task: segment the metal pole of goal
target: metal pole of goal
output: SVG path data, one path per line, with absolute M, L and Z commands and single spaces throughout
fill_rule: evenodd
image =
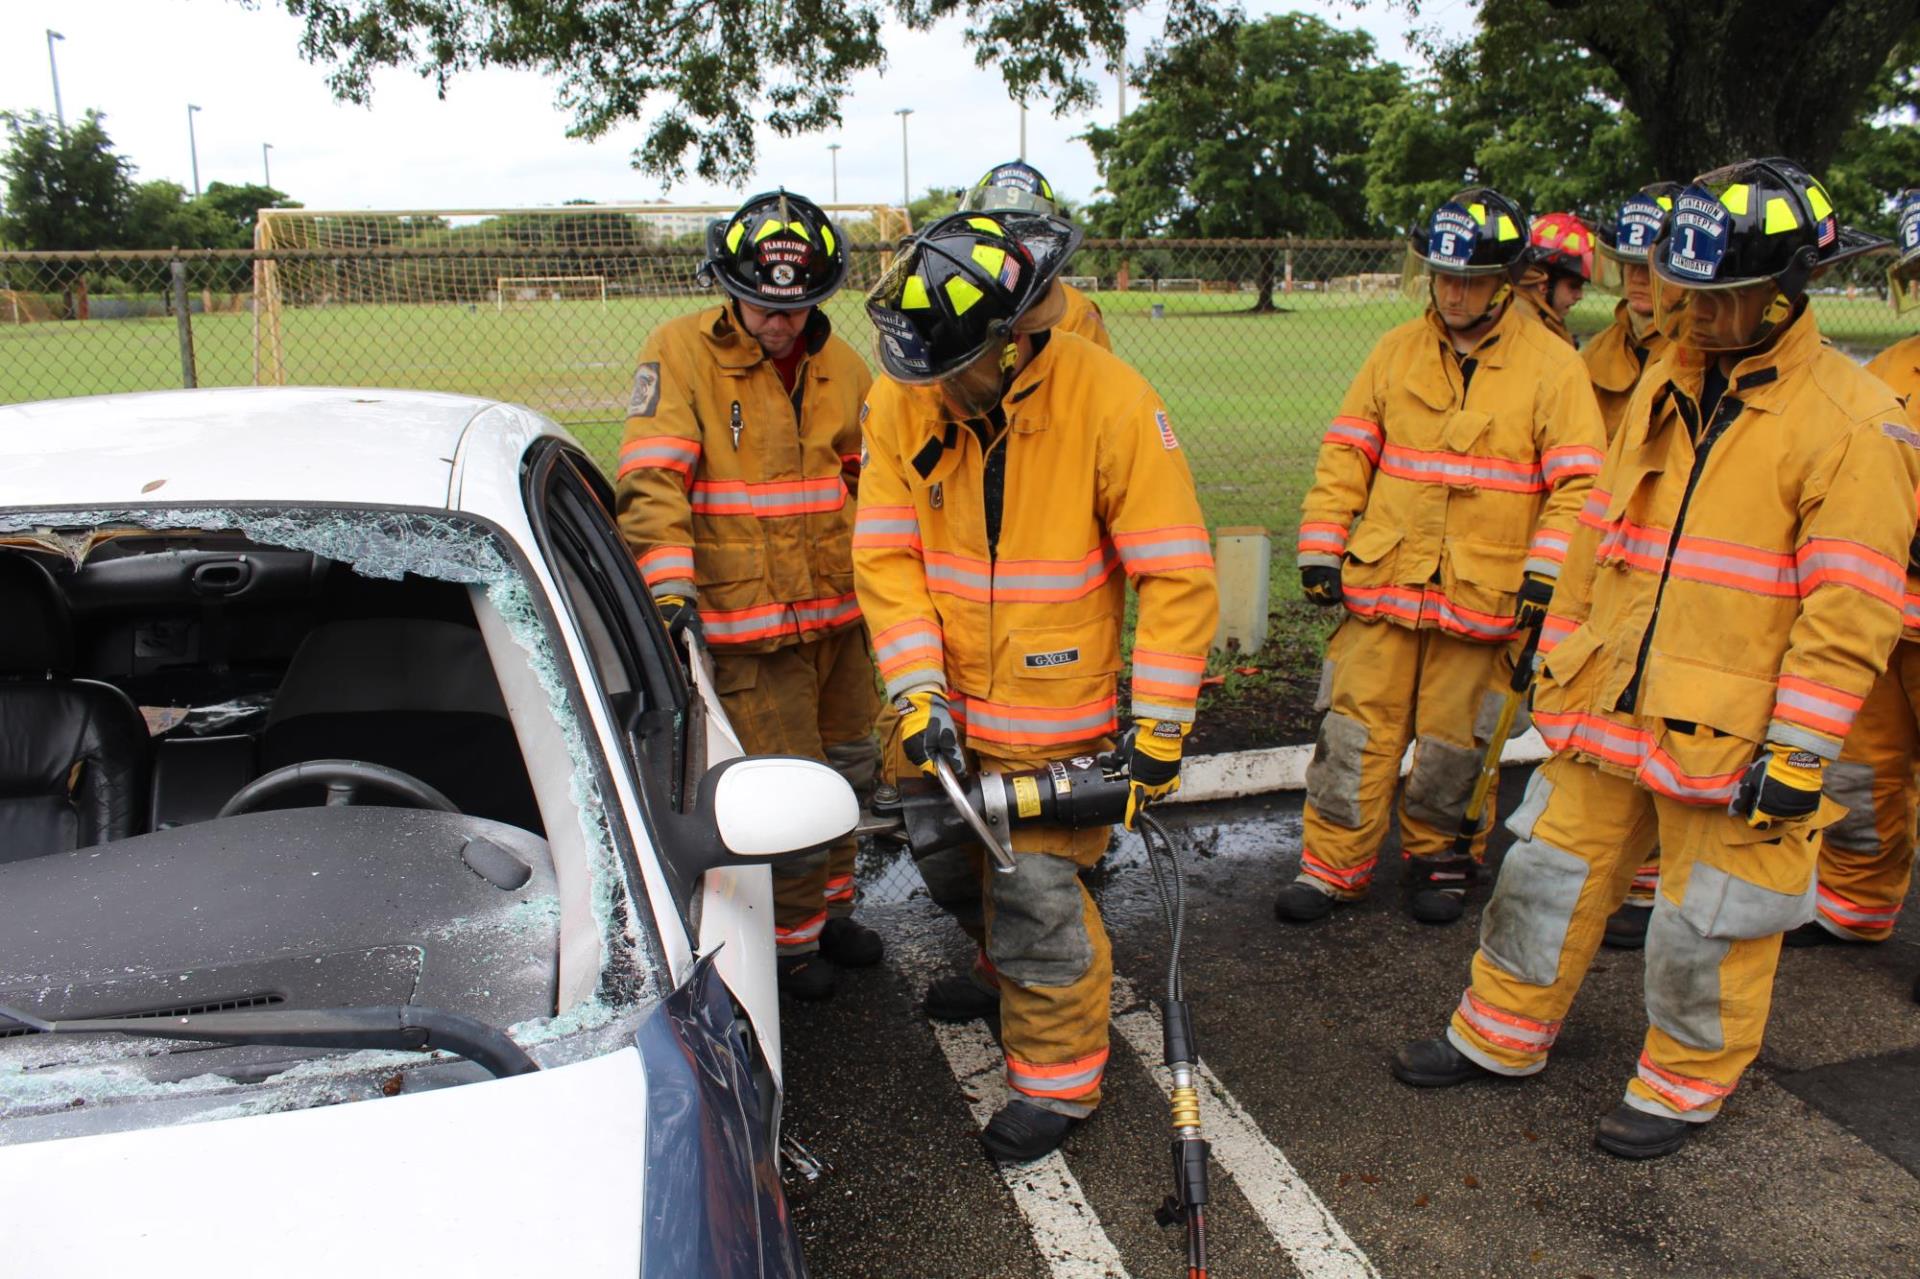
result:
M 192 389 L 197 386 L 196 366 L 186 283 L 185 263 L 176 258 L 170 262 L 171 287 L 176 320 L 183 388 Z

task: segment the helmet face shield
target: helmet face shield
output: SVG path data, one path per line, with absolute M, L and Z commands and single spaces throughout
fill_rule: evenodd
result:
M 1774 280 L 1746 281 L 1711 287 L 1684 287 L 1662 277 L 1654 289 L 1654 326 L 1672 341 L 1695 350 L 1707 352 L 1737 352 L 1761 345 L 1793 316 L 1795 299 L 1788 297 Z
M 867 309 L 876 329 L 876 354 L 885 373 L 898 382 L 924 385 L 950 378 L 1010 340 L 1016 321 L 1047 293 L 1081 239 L 1081 231 L 1061 219 L 1035 214 L 1001 211 L 950 215 L 928 227 L 903 248 L 867 296 Z

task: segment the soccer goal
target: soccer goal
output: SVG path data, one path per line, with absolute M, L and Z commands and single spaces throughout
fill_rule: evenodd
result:
M 607 298 L 607 283 L 604 275 L 566 275 L 562 276 L 500 276 L 495 291 L 496 311 L 504 311 L 509 304 L 597 300 L 604 306 Z
M 1064 276 L 1060 277 L 1063 282 L 1084 292 L 1089 291 L 1097 291 L 1099 287 L 1099 277 L 1081 275 L 1079 276 Z
M 1189 277 L 1164 277 L 1154 282 L 1156 292 L 1201 292 L 1203 288 L 1202 279 Z
M 256 221 L 254 277 L 254 381 L 276 386 L 338 375 L 294 346 L 294 335 L 313 328 L 287 316 L 326 309 L 356 312 L 355 320 L 398 333 L 426 331 L 416 319 L 393 309 L 427 307 L 496 314 L 542 302 L 600 300 L 609 345 L 618 345 L 710 291 L 696 279 L 709 223 L 729 216 L 737 205 L 566 204 L 531 208 L 358 211 L 299 209 L 260 210 Z M 911 229 L 906 211 L 891 205 L 829 204 L 824 207 L 854 251 L 846 287 L 861 290 L 877 278 L 897 241 Z M 424 374 L 411 367 L 388 374 L 416 383 Z M 426 367 L 436 363 L 425 347 L 409 347 Z M 557 319 L 568 311 L 545 305 L 538 313 Z M 573 324 L 584 347 L 588 330 Z

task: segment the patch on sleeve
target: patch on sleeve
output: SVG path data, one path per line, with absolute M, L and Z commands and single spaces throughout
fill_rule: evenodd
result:
M 861 470 L 866 469 L 870 462 L 870 451 L 868 446 L 863 439 L 858 465 Z
M 660 364 L 656 361 L 640 363 L 635 374 L 628 412 L 629 417 L 652 417 L 656 413 L 660 395 Z
M 1164 410 L 1155 411 L 1155 417 L 1163 447 L 1168 450 L 1175 450 L 1180 447 L 1167 414 Z
M 1881 424 L 1881 429 L 1885 435 L 1912 448 L 1920 449 L 1920 434 L 1905 426 L 1894 422 L 1886 422 Z

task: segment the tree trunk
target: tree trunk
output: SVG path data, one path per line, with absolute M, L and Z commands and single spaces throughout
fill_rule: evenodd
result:
M 1892 50 L 1920 18 L 1920 0 L 1650 0 L 1648 20 L 1622 23 L 1615 0 L 1546 0 L 1550 30 L 1588 48 L 1620 77 L 1626 104 L 1642 121 L 1661 179 L 1679 181 L 1745 158 L 1786 155 L 1818 176 L 1831 162 L 1847 129 L 1858 118 L 1864 96 Z M 1483 22 L 1539 21 L 1539 10 L 1525 0 L 1489 0 Z
M 1276 254 L 1272 249 L 1261 251 L 1258 261 L 1257 272 L 1258 297 L 1250 311 L 1259 314 L 1274 312 L 1273 295 L 1276 276 Z

